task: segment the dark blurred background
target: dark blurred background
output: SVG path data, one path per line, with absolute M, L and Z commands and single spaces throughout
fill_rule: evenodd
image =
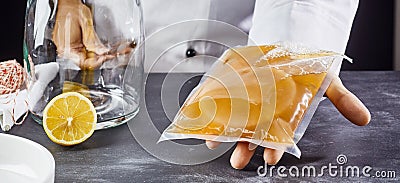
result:
M 354 64 L 345 63 L 343 66 L 344 70 L 394 70 L 394 38 L 395 28 L 394 24 L 395 10 L 395 0 L 386 0 L 382 1 L 372 0 L 360 0 L 360 5 L 354 24 L 347 51 L 347 55 L 354 59 Z M 0 60 L 4 60 L 16 58 L 20 63 L 22 59 L 22 49 L 24 18 L 26 4 L 26 0 L 13 0 L 11 1 L 3 1 L 3 4 L 0 8 L 1 27 L 0 34 Z
M 22 44 L 23 38 L 24 20 L 26 4 L 26 0 L 14 0 L 10 1 L 2 1 L 3 5 L 0 6 L 0 21 L 1 25 L 0 26 L 0 61 L 8 59 L 12 59 L 14 58 L 21 62 L 22 58 Z
M 372 0 L 360 0 L 359 8 L 354 23 L 346 54 L 355 60 L 353 64 L 346 63 L 342 66 L 344 70 L 394 70 L 394 64 L 395 26 L 395 0 L 386 0 L 382 1 Z

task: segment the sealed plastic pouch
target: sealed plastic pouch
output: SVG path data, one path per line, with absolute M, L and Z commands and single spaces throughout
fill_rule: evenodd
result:
M 167 140 L 192 138 L 224 142 L 246 141 L 256 145 L 276 149 L 281 149 L 300 158 L 301 153 L 296 144 L 304 133 L 322 97 L 336 72 L 339 68 L 344 56 L 333 52 L 311 49 L 301 45 L 290 43 L 279 43 L 279 44 L 257 47 L 245 47 L 228 50 L 212 67 L 203 77 L 199 84 L 188 97 L 171 124 L 162 134 L 160 141 Z

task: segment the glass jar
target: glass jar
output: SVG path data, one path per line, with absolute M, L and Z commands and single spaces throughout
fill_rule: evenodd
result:
M 25 67 L 27 71 L 27 76 L 29 97 L 28 101 L 32 115 L 37 122 L 41 123 L 44 108 L 53 97 L 65 92 L 78 92 L 90 99 L 94 105 L 98 116 L 97 130 L 116 126 L 125 123 L 136 115 L 139 109 L 140 92 L 143 86 L 143 69 L 144 49 L 141 45 L 144 40 L 142 20 L 142 12 L 140 0 L 32 0 L 28 0 L 26 12 L 25 27 L 24 50 Z

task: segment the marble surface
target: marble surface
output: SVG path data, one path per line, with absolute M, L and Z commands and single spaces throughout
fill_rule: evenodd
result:
M 295 166 L 301 169 L 305 166 L 313 166 L 319 171 L 323 166 L 338 165 L 336 158 L 341 154 L 347 156 L 347 163 L 342 167 L 355 166 L 361 169 L 366 166 L 372 166 L 371 177 L 347 177 L 343 175 L 330 176 L 326 169 L 324 176 L 309 177 L 305 176 L 295 177 L 278 177 L 276 169 L 273 176 L 259 176 L 256 169 L 263 164 L 262 149 L 258 148 L 249 165 L 243 171 L 235 170 L 229 166 L 229 158 L 232 150 L 211 162 L 199 165 L 187 166 L 170 164 L 157 159 L 145 151 L 135 140 L 126 124 L 107 130 L 96 131 L 92 137 L 82 144 L 71 147 L 62 147 L 51 142 L 44 133 L 42 127 L 29 118 L 25 121 L 23 125 L 14 127 L 9 133 L 28 138 L 45 146 L 54 156 L 56 163 L 56 182 L 242 182 L 321 181 L 350 181 L 375 182 L 400 181 L 400 72 L 362 72 L 342 72 L 341 77 L 345 85 L 363 101 L 372 113 L 372 121 L 368 126 L 358 127 L 345 120 L 328 100 L 322 101 L 310 124 L 303 138 L 298 145 L 302 152 L 301 160 L 286 153 L 276 167 L 283 166 L 288 169 Z M 161 128 L 166 126 L 169 122 L 159 101 L 161 81 L 166 76 L 162 74 L 151 74 L 147 80 L 146 93 L 147 109 L 154 123 Z M 186 83 L 180 97 L 181 102 L 199 80 L 199 76 Z M 396 178 L 381 178 L 373 177 L 377 171 L 396 172 Z M 132 120 L 141 120 L 140 115 Z

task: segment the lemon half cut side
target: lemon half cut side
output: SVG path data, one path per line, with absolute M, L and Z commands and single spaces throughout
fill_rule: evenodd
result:
M 93 133 L 96 127 L 97 117 L 96 111 L 91 101 L 86 97 L 76 92 L 68 92 L 59 95 L 55 97 L 48 103 L 43 112 L 43 127 L 48 137 L 54 142 L 61 145 L 68 146 L 75 145 L 83 142 L 89 138 Z

